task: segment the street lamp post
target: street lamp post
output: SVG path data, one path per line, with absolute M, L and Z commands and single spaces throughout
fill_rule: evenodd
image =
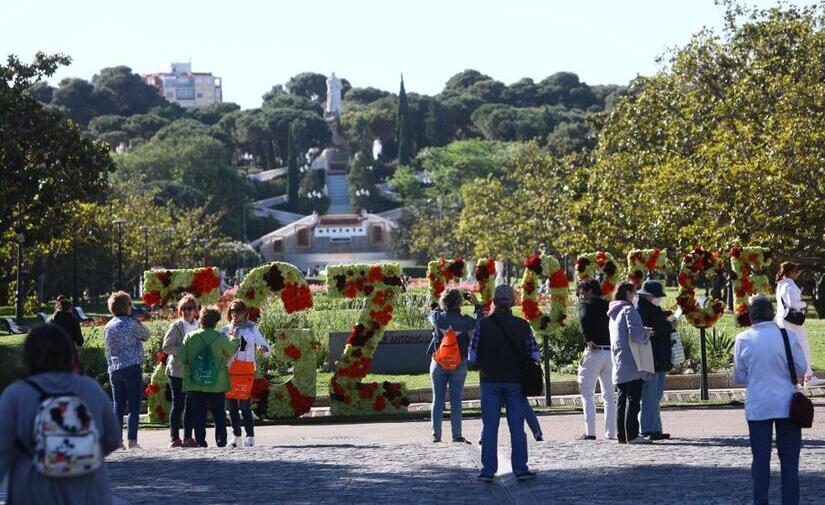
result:
M 148 232 L 151 228 L 150 226 L 144 225 L 139 228 L 144 233 L 144 271 L 148 271 L 149 268 L 148 263 Z
M 22 277 L 22 246 L 25 241 L 25 234 L 21 228 L 17 228 L 15 235 L 15 239 L 17 244 L 17 260 L 16 283 L 16 292 L 15 315 L 16 321 L 20 324 L 22 324 L 24 315 L 23 312 L 23 297 L 24 295 Z
M 122 247 L 123 243 L 122 230 L 123 225 L 127 223 L 126 219 L 119 218 L 112 220 L 112 224 L 116 226 L 118 239 L 118 256 L 117 279 L 116 289 L 119 290 L 123 289 L 122 276 L 123 278 L 123 256 Z
M 171 246 L 171 250 L 169 258 L 169 263 L 167 268 L 172 269 L 174 268 L 175 256 L 174 257 L 175 251 L 175 247 L 171 245 L 172 243 L 172 235 L 175 231 L 175 227 L 169 226 L 163 229 L 164 232 L 168 233 L 167 241 L 167 245 Z

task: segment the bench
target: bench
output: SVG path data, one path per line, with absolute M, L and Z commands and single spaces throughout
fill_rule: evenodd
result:
M 14 318 L 9 316 L 5 316 L 0 318 L 6 330 L 9 334 L 20 334 L 27 333 L 28 329 L 25 327 L 18 325 Z
M 83 310 L 81 306 L 75 306 L 73 310 L 75 314 L 81 322 L 83 322 L 91 320 L 91 318 L 87 316 Z

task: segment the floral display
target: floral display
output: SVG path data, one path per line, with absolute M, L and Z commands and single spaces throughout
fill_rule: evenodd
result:
M 582 281 L 588 279 L 595 279 L 601 271 L 604 275 L 601 285 L 602 295 L 606 300 L 610 300 L 618 282 L 619 270 L 617 265 L 612 255 L 604 251 L 601 251 L 582 255 L 577 258 L 576 262 L 577 280 Z
M 735 297 L 734 305 L 737 325 L 742 326 L 750 326 L 748 297 L 757 294 L 770 294 L 771 288 L 768 277 L 765 273 L 756 273 L 756 271 L 762 271 L 772 264 L 772 249 L 763 247 L 733 247 L 729 253 L 731 265 L 731 276 Z
M 493 300 L 496 271 L 495 259 L 492 257 L 479 259 L 478 258 L 474 273 L 477 284 L 477 287 L 481 302 L 484 309 L 485 313 L 489 312 L 491 308 Z
M 725 309 L 725 303 L 719 300 L 706 297 L 701 303 L 697 302 L 695 290 L 698 278 L 704 273 L 706 277 L 719 274 L 724 266 L 717 253 L 704 250 L 700 245 L 683 256 L 677 280 L 680 290 L 677 296 L 677 303 L 688 321 L 697 328 L 710 328 L 720 319 Z
M 301 273 L 294 265 L 283 262 L 273 262 L 256 267 L 246 275 L 238 289 L 238 298 L 245 302 L 249 308 L 249 318 L 253 321 L 257 321 L 262 306 L 270 297 L 280 297 L 286 312 L 291 313 L 311 308 L 313 304 L 312 294 L 308 284 Z
M 253 383 L 252 398 L 257 398 L 259 402 L 262 394 L 266 396 L 266 407 L 264 411 L 268 418 L 282 418 L 297 417 L 309 412 L 316 395 L 316 382 L 317 378 L 316 361 L 316 352 L 320 345 L 318 341 L 314 339 L 311 330 L 303 329 L 291 329 L 287 330 L 276 330 L 277 335 L 265 335 L 268 341 L 272 343 L 271 350 L 275 358 L 293 363 L 293 376 L 283 384 L 271 384 L 264 379 L 258 379 Z
M 640 288 L 646 276 L 653 272 L 660 272 L 664 270 L 666 266 L 667 256 L 667 251 L 656 248 L 655 249 L 635 250 L 631 250 L 628 254 L 627 258 L 628 262 L 628 280 L 634 283 L 636 290 Z
M 536 253 L 528 258 L 524 263 L 525 269 L 521 285 L 521 305 L 524 316 L 530 323 L 536 334 L 546 335 L 564 324 L 567 306 L 569 290 L 569 284 L 566 274 L 555 257 L 541 253 Z M 551 295 L 550 315 L 543 313 L 538 302 L 537 295 L 542 276 L 548 277 Z
M 460 257 L 453 260 L 448 260 L 440 257 L 439 259 L 428 263 L 428 272 L 427 277 L 430 284 L 431 296 L 434 301 L 438 301 L 448 282 L 455 280 L 460 281 L 466 274 L 466 264 Z
M 184 293 L 189 293 L 195 296 L 202 304 L 207 305 L 216 303 L 220 297 L 219 289 L 221 282 L 220 273 L 216 267 L 204 267 L 206 268 L 163 270 L 150 270 L 144 272 L 143 297 L 144 304 L 148 306 L 165 306 L 176 301 Z
M 394 263 L 377 264 L 357 264 L 330 266 L 327 271 L 328 295 L 337 298 L 367 298 L 368 302 L 346 340 L 345 347 L 330 383 L 330 404 L 333 415 L 355 415 L 393 413 L 406 411 L 409 401 L 405 384 L 388 382 L 378 383 L 362 383 L 361 381 L 369 372 L 375 351 L 382 338 L 385 329 L 392 319 L 395 299 L 403 288 L 400 266 Z
M 166 355 L 160 352 L 158 363 L 153 371 L 150 380 L 144 391 L 148 407 L 148 418 L 151 423 L 162 424 L 168 422 L 168 417 L 171 410 L 171 393 L 166 372 Z

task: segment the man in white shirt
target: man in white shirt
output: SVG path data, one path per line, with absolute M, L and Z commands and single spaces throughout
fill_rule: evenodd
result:
M 794 504 L 799 502 L 798 466 L 801 443 L 801 427 L 789 417 L 791 399 L 797 387 L 792 381 L 782 333 L 774 320 L 774 310 L 770 301 L 762 295 L 751 297 L 749 313 L 753 326 L 736 336 L 734 352 L 734 381 L 747 387 L 745 412 L 748 423 L 752 456 L 752 476 L 754 483 L 754 504 L 768 504 L 768 497 L 773 426 L 776 425 L 776 443 L 779 454 L 781 467 L 782 503 Z M 788 332 L 793 364 L 798 377 L 808 368 L 805 355 L 794 332 Z

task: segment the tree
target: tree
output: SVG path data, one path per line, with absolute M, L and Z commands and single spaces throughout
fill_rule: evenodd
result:
M 344 95 L 343 99 L 348 102 L 353 102 L 363 104 L 368 104 L 390 95 L 388 92 L 372 87 L 366 87 L 364 88 L 352 88 Z
M 54 91 L 51 104 L 62 109 L 68 117 L 84 126 L 94 117 L 101 115 L 118 113 L 118 108 L 116 104 L 116 98 L 113 92 L 107 88 L 97 89 L 86 80 L 74 78 L 67 78 L 60 81 L 58 88 Z
M 325 103 L 326 97 L 326 77 L 322 74 L 311 72 L 304 72 L 291 77 L 287 82 L 285 87 L 289 93 L 295 95 L 306 98 L 321 104 Z
M 290 207 L 297 207 L 298 203 L 299 174 L 298 169 L 294 133 L 290 127 L 288 134 L 287 155 L 287 199 Z
M 217 103 L 213 103 L 203 107 L 193 107 L 186 110 L 186 115 L 189 117 L 207 125 L 216 125 L 222 117 L 229 113 L 240 110 L 240 106 L 238 104 L 231 102 L 219 102 Z
M 404 88 L 403 75 L 401 81 L 397 105 L 396 126 L 396 136 L 398 144 L 398 161 L 399 165 L 409 165 L 413 150 L 411 143 L 410 127 L 408 115 L 408 106 L 406 93 Z
M 130 138 L 141 138 L 147 140 L 151 139 L 156 133 L 165 127 L 170 124 L 169 120 L 155 114 L 136 114 L 127 118 L 123 124 L 123 130 L 128 134 Z
M 49 104 L 51 102 L 55 88 L 51 86 L 45 81 L 38 81 L 32 85 L 29 89 L 29 91 L 34 98 L 39 101 L 45 104 Z
M 164 105 L 166 101 L 160 94 L 157 88 L 148 84 L 138 75 L 132 72 L 130 67 L 125 66 L 102 68 L 99 74 L 93 76 L 92 83 L 96 89 L 101 90 L 105 89 L 112 91 L 116 113 L 123 115 L 130 115 L 147 113 L 151 108 Z
M 123 131 L 123 128 L 126 118 L 118 115 L 101 115 L 103 116 L 98 116 L 91 120 L 88 125 L 88 129 L 91 134 L 97 137 L 105 133 L 116 131 Z
M 449 78 L 445 85 L 442 95 L 446 97 L 451 96 L 460 95 L 466 93 L 472 85 L 478 82 L 483 81 L 491 80 L 490 77 L 475 70 L 471 69 L 467 69 Z

